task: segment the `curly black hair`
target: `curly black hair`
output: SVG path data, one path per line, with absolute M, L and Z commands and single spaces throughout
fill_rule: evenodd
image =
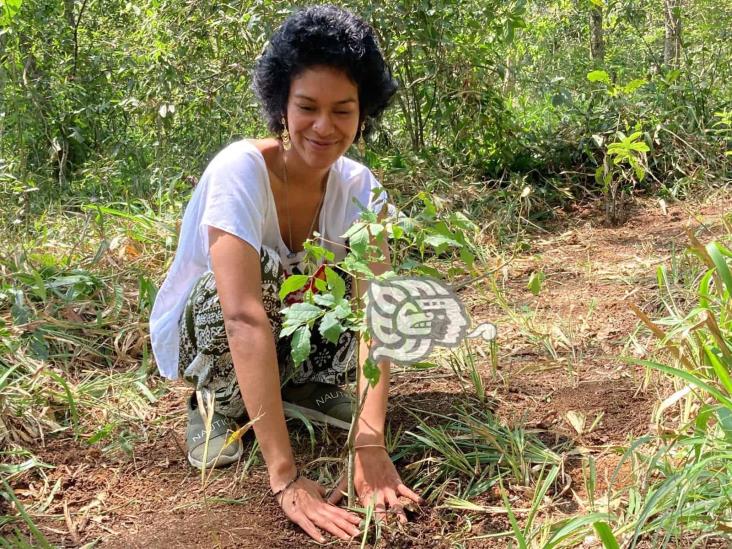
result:
M 327 66 L 343 70 L 356 85 L 358 90 L 360 110 L 359 127 L 356 139 L 360 137 L 362 124 L 366 135 L 372 130 L 374 121 L 382 114 L 396 91 L 397 85 L 379 49 L 371 26 L 350 12 L 332 5 L 320 5 L 299 10 L 289 16 L 273 35 L 255 64 L 253 73 L 252 88 L 261 105 L 270 130 L 278 137 L 285 130 L 281 119 L 285 116 L 291 81 L 305 70 L 315 66 Z

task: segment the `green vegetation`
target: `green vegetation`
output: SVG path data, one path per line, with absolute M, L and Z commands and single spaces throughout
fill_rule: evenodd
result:
M 144 0 L 137 2 L 6 0 L 0 4 L 0 382 L 0 543 L 10 546 L 51 545 L 41 521 L 61 487 L 47 484 L 54 460 L 37 457 L 43 442 L 62 439 L 124 461 L 151 435 L 154 405 L 170 390 L 155 374 L 146 323 L 158 286 L 172 258 L 182 209 L 207 161 L 225 144 L 239 137 L 265 135 L 249 86 L 251 62 L 292 4 L 270 0 L 235 3 Z M 713 0 L 591 0 L 401 1 L 392 3 L 353 2 L 346 4 L 374 24 L 401 87 L 396 103 L 363 152 L 352 151 L 377 173 L 405 217 L 381 230 L 374 219 L 364 221 L 398 242 L 392 261 L 403 271 L 434 275 L 461 284 L 472 275 L 485 275 L 469 291 L 472 298 L 495 304 L 525 343 L 574 384 L 584 351 L 581 327 L 568 323 L 548 329 L 530 306 L 513 302 L 502 270 L 534 251 L 554 213 L 599 200 L 608 222 L 622 226 L 641 195 L 669 202 L 724 193 L 732 181 L 732 6 Z M 624 358 L 628 372 L 643 366 L 647 379 L 634 379 L 639 391 L 659 387 L 651 432 L 610 449 L 618 459 L 606 488 L 598 489 L 597 449 L 582 449 L 490 412 L 495 388 L 511 387 L 518 376 L 506 374 L 496 345 L 484 356 L 470 346 L 421 365 L 426 376 L 446 370 L 463 389 L 460 405 L 441 412 L 406 406 L 415 426 L 393 433 L 389 445 L 411 482 L 437 507 L 444 524 L 463 521 L 448 537 L 456 546 L 494 537 L 518 547 L 600 546 L 703 546 L 732 532 L 732 221 L 729 215 L 717 226 L 694 228 L 657 270 L 650 302 L 634 302 L 639 325 L 629 341 L 643 351 Z M 550 271 L 538 267 L 521 284 L 540 300 L 553 280 Z M 571 496 L 569 466 L 581 468 L 586 496 Z M 487 516 L 503 517 L 502 527 L 476 534 L 469 526 Z M 43 499 L 17 495 L 30 478 L 46 485 Z M 336 303 L 319 303 L 317 315 L 333 313 L 330 328 L 338 331 Z M 253 448 L 243 474 L 258 461 Z M 578 422 L 578 433 L 594 422 Z

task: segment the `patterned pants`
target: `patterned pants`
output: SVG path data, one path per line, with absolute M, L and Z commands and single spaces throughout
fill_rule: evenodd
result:
M 213 273 L 208 271 L 194 285 L 179 323 L 180 344 L 179 351 L 179 375 L 197 389 L 214 393 L 216 413 L 232 418 L 244 416 L 245 410 L 238 385 L 226 334 L 223 317 Z M 284 275 L 277 252 L 265 247 L 260 252 L 263 303 L 272 329 L 281 380 L 299 384 L 311 381 L 340 385 L 353 378 L 356 366 L 356 352 L 357 339 L 353 332 L 345 331 L 334 345 L 319 334 L 317 322 L 312 330 L 310 356 L 299 368 L 294 368 L 290 353 L 290 337 L 280 339 L 279 335 L 282 325 L 282 316 L 280 311 L 283 307 L 278 294 Z M 350 277 L 345 277 L 347 292 L 350 293 L 351 283 Z

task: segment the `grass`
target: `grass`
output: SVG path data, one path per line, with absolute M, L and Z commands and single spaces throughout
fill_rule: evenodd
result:
M 463 389 L 461 404 L 444 414 L 407 405 L 415 427 L 389 434 L 388 443 L 394 457 L 405 460 L 404 477 L 441 511 L 461 516 L 470 523 L 497 516 L 505 518 L 505 528 L 482 534 L 458 529 L 452 535 L 457 545 L 493 538 L 518 547 L 574 547 L 591 537 L 605 548 L 703 544 L 732 531 L 732 366 L 731 255 L 728 251 L 732 222 L 726 219 L 726 232 L 704 243 L 692 233 L 690 253 L 674 250 L 668 263 L 655 271 L 656 297 L 638 309 L 641 328 L 632 335 L 646 355 L 634 362 L 648 368 L 647 381 L 669 389 L 654 415 L 657 431 L 616 450 L 622 456 L 613 476 L 630 463 L 631 482 L 610 484 L 599 494 L 595 458 L 587 454 L 580 460 L 587 499 L 576 498 L 565 468 L 582 452 L 567 443 L 551 446 L 520 422 L 508 425 L 491 412 L 494 397 L 473 347 L 465 346 L 444 355 L 440 371 L 451 370 Z M 167 388 L 153 378 L 146 319 L 175 244 L 175 218 L 179 204 L 169 200 L 163 210 L 147 203 L 72 205 L 62 210 L 52 206 L 45 215 L 19 228 L 4 226 L 9 243 L 0 259 L 0 472 L 6 505 L 0 520 L 5 545 L 21 547 L 49 543 L 37 521 L 60 491 L 60 485 L 45 481 L 37 501 L 23 505 L 13 488 L 26 478 L 42 479 L 53 463 L 44 463 L 32 454 L 43 440 L 69 439 L 124 459 L 146 435 L 145 419 Z M 522 310 L 492 278 L 483 297 L 496 304 L 536 351 L 563 365 L 572 380 L 586 349 L 583 321 L 569 319 L 553 332 L 535 310 Z M 499 349 L 494 344 L 486 358 L 493 381 L 512 382 L 498 365 Z M 313 477 L 334 480 L 334 462 L 318 460 L 309 465 Z M 255 445 L 243 461 L 244 477 L 261 464 Z M 321 434 L 310 427 L 305 435 L 312 446 Z M 584 322 L 593 314 L 598 304 L 589 302 Z M 231 500 L 209 495 L 210 504 Z M 517 210 L 520 218 L 527 214 L 528 202 Z M 650 336 L 659 342 L 655 350 L 646 343 Z

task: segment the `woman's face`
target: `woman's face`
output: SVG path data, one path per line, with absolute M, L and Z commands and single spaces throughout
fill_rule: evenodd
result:
M 287 125 L 292 145 L 291 154 L 294 152 L 305 165 L 314 169 L 324 169 L 330 167 L 347 149 L 353 142 L 359 125 L 359 112 L 358 89 L 345 73 L 335 68 L 324 66 L 317 66 L 305 70 L 292 80 L 287 106 Z

